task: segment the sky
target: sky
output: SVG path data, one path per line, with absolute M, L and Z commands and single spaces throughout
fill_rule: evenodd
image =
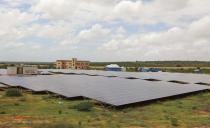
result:
M 0 0 L 0 61 L 54 61 L 57 59 L 70 59 L 73 57 L 93 61 L 132 61 L 185 60 L 191 60 L 210 61 L 210 0 Z

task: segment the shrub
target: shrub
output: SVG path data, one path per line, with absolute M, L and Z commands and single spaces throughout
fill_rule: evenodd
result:
M 91 111 L 91 110 L 93 106 L 94 105 L 90 102 L 83 102 L 74 107 L 79 111 L 87 111 L 85 112 L 90 111 Z
M 9 89 L 7 90 L 5 95 L 9 97 L 18 97 L 22 96 L 22 92 L 18 89 Z
M 5 113 L 7 112 L 4 111 L 0 112 L 0 114 L 7 114 Z
M 66 108 L 71 109 L 75 109 L 75 106 L 69 106 Z
M 45 95 L 43 96 L 42 97 L 43 100 L 48 100 L 54 98 L 52 95 Z
M 25 97 L 23 97 L 19 99 L 19 101 L 24 102 L 27 100 Z
M 192 109 L 192 110 L 196 110 L 197 108 L 197 106 L 193 106 Z
M 58 113 L 61 114 L 62 114 L 62 110 L 59 110 Z
M 82 122 L 80 120 L 78 123 L 79 126 L 82 126 Z
M 19 106 L 21 104 L 17 103 L 14 103 L 15 106 Z
M 178 120 L 175 118 L 171 118 L 171 125 L 174 126 L 178 126 L 179 124 L 178 125 Z

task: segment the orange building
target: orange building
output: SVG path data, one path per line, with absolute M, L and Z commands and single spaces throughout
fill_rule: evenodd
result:
M 72 58 L 72 60 L 57 60 L 56 63 L 56 68 L 59 69 L 88 69 L 89 67 L 90 62 L 89 61 L 85 61 L 77 60 L 77 58 Z

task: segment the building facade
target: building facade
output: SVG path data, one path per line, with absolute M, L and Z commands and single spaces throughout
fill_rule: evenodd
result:
M 10 75 L 17 75 L 18 73 L 18 68 L 16 67 L 7 67 L 7 74 Z
M 72 58 L 72 60 L 57 60 L 56 63 L 56 68 L 59 69 L 88 69 L 89 67 L 90 62 L 89 61 L 77 60 L 77 58 Z
M 38 67 L 36 66 L 24 66 L 22 70 L 23 74 L 26 75 L 34 75 L 38 74 Z
M 37 66 L 29 65 L 25 65 L 23 66 L 15 66 L 7 67 L 7 74 L 10 75 L 20 75 L 18 74 L 27 75 L 37 75 L 38 73 L 38 67 Z

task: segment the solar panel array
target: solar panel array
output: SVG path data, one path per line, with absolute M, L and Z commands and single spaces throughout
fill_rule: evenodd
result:
M 5 75 L 7 73 L 6 70 L 7 69 L 0 69 L 0 76 L 3 75 Z M 8 86 L 4 86 L 6 85 L 0 83 L 0 88 L 6 88 Z
M 0 75 L 4 75 L 7 74 L 7 73 L 6 69 L 0 69 Z
M 65 96 L 65 97 L 72 98 L 81 96 L 89 98 L 108 104 L 112 105 L 117 106 L 125 105 L 133 103 L 146 101 L 156 99 L 172 96 L 193 92 L 198 91 L 209 89 L 209 86 L 191 84 L 181 85 L 176 83 L 172 83 L 161 81 L 155 82 L 147 81 L 139 79 L 131 80 L 119 78 L 111 78 L 100 76 L 76 75 L 49 75 L 47 76 L 26 76 L 22 77 L 14 76 L 0 76 L 0 82 L 13 86 L 21 86 L 30 89 L 34 91 L 48 91 Z
M 1 84 L 0 83 L 0 88 L 7 87 L 5 85 Z
M 69 70 L 63 69 L 65 70 L 57 69 L 51 69 L 53 70 L 48 70 L 46 71 L 54 72 L 59 72 L 68 74 L 72 73 L 79 74 L 94 75 L 105 76 L 109 77 L 116 76 L 122 78 L 130 78 L 147 79 L 154 79 L 164 81 L 178 81 L 182 82 L 195 84 L 197 83 L 201 83 L 205 84 L 210 85 L 210 75 L 200 74 L 182 73 L 177 73 L 159 72 L 123 72 L 106 71 L 90 70 Z M 43 70 L 45 71 L 47 70 Z

